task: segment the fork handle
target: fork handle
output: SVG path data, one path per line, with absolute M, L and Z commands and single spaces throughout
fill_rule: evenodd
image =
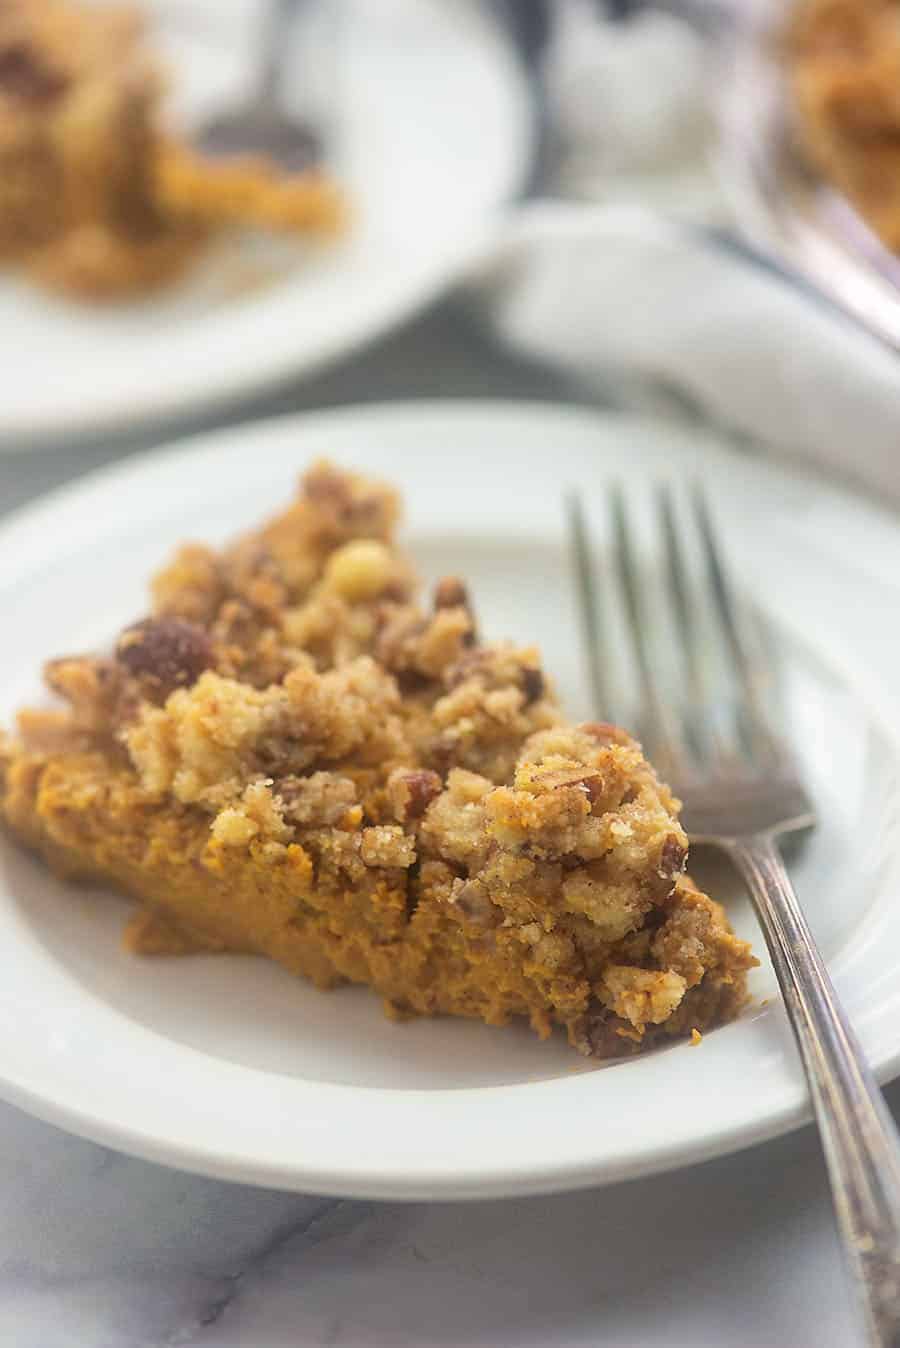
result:
M 280 106 L 284 77 L 289 47 L 289 38 L 298 7 L 298 0 L 269 0 L 269 6 L 264 21 L 261 62 L 258 78 L 259 96 Z
M 840 1002 L 797 899 L 773 835 L 765 834 L 730 841 L 726 847 L 746 880 L 763 930 L 807 1077 L 824 1150 L 845 1257 L 868 1324 L 869 1342 L 879 1348 L 900 1348 L 900 1137 Z

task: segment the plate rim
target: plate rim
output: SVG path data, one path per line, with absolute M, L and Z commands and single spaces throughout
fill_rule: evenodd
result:
M 343 1196 L 402 1199 L 472 1199 L 573 1189 L 645 1175 L 735 1151 L 787 1131 L 809 1120 L 810 1110 L 798 1068 L 799 1089 L 777 1110 L 712 1137 L 703 1134 L 674 1148 L 663 1144 L 636 1157 L 607 1161 L 588 1156 L 575 1163 L 569 1158 L 521 1171 L 511 1164 L 500 1174 L 487 1174 L 477 1166 L 430 1174 L 423 1169 L 404 1176 L 374 1172 L 339 1173 L 301 1163 L 288 1169 L 258 1156 L 251 1165 L 237 1155 L 197 1148 L 197 1143 L 178 1145 L 91 1115 L 88 1105 L 80 1108 L 38 1094 L 20 1084 L 0 1078 L 0 1096 L 49 1122 L 147 1159 L 221 1178 Z M 95 491 L 112 491 L 186 454 L 220 453 L 224 443 L 238 449 L 255 436 L 292 437 L 299 465 L 311 451 L 302 432 L 333 432 L 338 444 L 342 425 L 352 441 L 353 427 L 363 420 L 378 420 L 386 430 L 399 420 L 413 426 L 425 420 L 465 423 L 540 418 L 548 432 L 566 422 L 591 428 L 627 426 L 668 441 L 698 442 L 697 430 L 656 419 L 587 407 L 503 399 L 425 400 L 372 404 L 290 415 L 189 435 L 118 463 L 103 466 L 11 513 L 0 524 L 0 555 L 21 554 L 9 545 L 43 532 L 61 512 L 77 510 L 79 498 L 89 500 Z M 817 490 L 854 503 L 864 516 L 890 520 L 896 536 L 896 520 L 886 511 L 836 483 L 814 478 Z M 776 479 L 810 480 L 812 475 L 794 466 L 753 460 L 753 470 Z M 900 1037 L 894 1050 L 875 1065 L 880 1079 L 886 1080 L 900 1071 Z M 463 1088 L 463 1094 L 530 1090 L 545 1083 L 522 1083 L 512 1086 Z M 698 438 L 711 450 L 722 452 L 723 438 L 705 428 Z M 448 1095 L 448 1091 L 387 1091 L 393 1098 Z M 359 1087 L 317 1082 L 317 1089 L 357 1094 Z M 877 699 L 867 704 L 875 715 L 881 710 Z M 194 1049 L 184 1049 L 198 1057 L 219 1061 Z M 135 1026 L 139 1033 L 161 1036 L 143 1026 Z M 24 574 L 32 567 L 26 550 Z

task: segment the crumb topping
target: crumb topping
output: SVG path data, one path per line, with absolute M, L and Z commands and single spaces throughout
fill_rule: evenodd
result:
M 132 925 L 130 940 L 155 951 L 218 941 L 218 948 L 260 948 L 324 985 L 345 977 L 375 984 L 396 1016 L 447 1010 L 497 1023 L 524 1014 L 541 1035 L 560 1022 L 581 1052 L 611 1054 L 731 1017 L 742 1004 L 750 949 L 731 934 L 721 908 L 696 889 L 684 873 L 687 845 L 674 799 L 629 735 L 608 723 L 567 724 L 535 649 L 480 642 L 469 592 L 455 576 L 441 581 L 430 601 L 420 602 L 413 570 L 393 539 L 400 506 L 391 488 L 318 462 L 305 474 L 297 500 L 261 528 L 218 551 L 194 544 L 182 547 L 152 583 L 152 613 L 122 633 L 112 655 L 76 655 L 50 663 L 46 682 L 66 707 L 24 712 L 5 756 L 4 814 L 29 840 L 42 833 L 48 853 L 110 872 L 153 903 L 184 903 L 184 909 Z M 197 899 L 210 884 L 209 912 Z

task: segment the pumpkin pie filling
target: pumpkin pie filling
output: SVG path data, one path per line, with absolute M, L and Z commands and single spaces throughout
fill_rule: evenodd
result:
M 423 602 L 410 561 L 394 542 L 400 502 L 393 489 L 321 462 L 309 469 L 296 499 L 279 516 L 220 550 L 189 543 L 153 580 L 150 614 L 121 633 L 110 654 L 56 658 L 44 671 L 57 705 L 25 710 L 0 750 L 0 809 L 8 827 L 63 877 L 99 879 L 139 901 L 124 936 L 140 956 L 235 950 L 265 955 L 324 989 L 348 982 L 371 985 L 392 1017 L 452 1014 L 501 1025 L 523 1017 L 542 1038 L 558 1025 L 584 1055 L 617 1056 L 732 1020 L 745 1002 L 751 948 L 733 935 L 721 906 L 699 891 L 685 871 L 688 846 L 675 801 L 627 732 L 607 723 L 572 724 L 563 716 L 536 650 L 482 640 L 465 582 L 450 576 Z

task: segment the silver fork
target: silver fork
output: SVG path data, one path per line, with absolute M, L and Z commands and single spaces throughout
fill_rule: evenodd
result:
M 323 109 L 310 108 L 303 119 L 286 109 L 285 98 L 291 33 L 302 11 L 311 9 L 310 0 L 269 0 L 263 24 L 259 69 L 250 96 L 240 104 L 219 113 L 196 131 L 193 143 L 211 158 L 263 153 L 287 172 L 299 172 L 317 165 L 324 154 L 324 139 L 332 128 L 324 124 Z M 316 72 L 308 69 L 306 79 L 308 85 Z M 327 51 L 319 54 L 320 61 L 333 55 Z
M 640 563 L 633 519 L 620 486 L 610 492 L 612 551 L 611 582 L 620 600 L 635 659 L 641 703 L 640 732 L 647 752 L 683 802 L 683 824 L 692 842 L 712 845 L 732 858 L 747 883 L 780 986 L 806 1075 L 821 1136 L 846 1260 L 864 1314 L 871 1345 L 900 1347 L 900 1137 L 838 997 L 798 902 L 778 847 L 780 837 L 815 825 L 815 810 L 786 743 L 777 736 L 767 705 L 768 668 L 751 642 L 730 585 L 703 492 L 695 486 L 687 510 L 668 486 L 660 486 L 654 502 L 655 525 L 661 535 L 668 606 L 680 636 L 686 709 L 666 699 L 658 673 L 669 653 L 658 649 L 650 609 L 652 590 L 648 570 Z M 609 675 L 610 632 L 585 513 L 580 498 L 573 495 L 567 501 L 581 614 L 596 714 L 609 719 L 611 685 Z M 719 642 L 718 673 L 710 669 L 711 639 Z M 682 522 L 690 519 L 691 538 Z

